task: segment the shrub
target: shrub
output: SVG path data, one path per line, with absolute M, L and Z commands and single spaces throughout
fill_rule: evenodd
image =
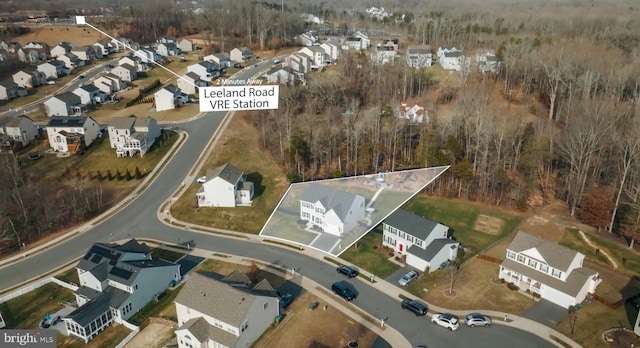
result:
M 519 290 L 519 287 L 513 283 L 512 282 L 508 282 L 510 283 L 507 283 L 507 288 L 510 290 L 515 291 Z

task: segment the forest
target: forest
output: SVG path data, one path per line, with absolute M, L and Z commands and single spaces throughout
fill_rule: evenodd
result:
M 100 27 L 142 42 L 153 42 L 158 36 L 199 34 L 207 43 L 203 50 L 216 53 L 242 44 L 259 51 L 296 45 L 292 37 L 307 30 L 363 28 L 376 29 L 400 38 L 402 52 L 410 45 L 451 46 L 462 48 L 471 56 L 480 48 L 494 49 L 502 65 L 496 74 L 482 74 L 473 70 L 444 79 L 438 66 L 421 70 L 409 69 L 400 58 L 393 64 L 373 65 L 368 54 L 349 52 L 331 70 L 310 76 L 307 86 L 281 87 L 280 110 L 254 112 L 246 118 L 260 131 L 260 145 L 273 156 L 292 182 L 450 164 L 450 170 L 427 189 L 430 194 L 473 200 L 527 211 L 557 198 L 566 201 L 570 213 L 597 228 L 626 236 L 631 245 L 640 227 L 640 23 L 640 6 L 630 1 L 611 1 L 598 5 L 588 1 L 525 2 L 453 0 L 443 4 L 432 1 L 380 2 L 392 15 L 382 20 L 368 18 L 365 2 L 312 1 L 244 2 L 224 0 L 199 2 L 195 5 L 158 0 L 119 2 L 113 16 L 100 17 Z M 25 228 L 28 219 L 20 202 L 24 202 L 28 180 L 21 177 L 19 166 L 2 164 L 0 175 L 13 184 L 1 188 L 4 237 Z M 80 204 L 81 210 L 66 209 L 65 213 L 80 217 L 100 208 L 102 192 L 92 186 L 73 194 L 71 187 L 58 191 L 63 199 Z M 398 104 L 410 100 L 421 102 L 428 112 L 428 122 L 412 124 L 396 116 Z M 322 28 L 304 22 L 299 13 L 311 13 L 326 20 Z M 37 219 L 37 225 L 58 227 L 55 219 Z M 199 6 L 200 11 L 184 10 L 186 6 Z M 38 190 L 30 189 L 28 194 L 37 197 Z

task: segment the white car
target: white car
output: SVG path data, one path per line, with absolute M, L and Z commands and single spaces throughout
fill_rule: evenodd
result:
M 197 183 L 205 183 L 207 180 L 206 176 L 202 176 L 196 179 Z
M 431 318 L 431 322 L 438 325 L 446 328 L 452 331 L 456 330 L 459 326 L 459 322 L 458 318 L 451 314 L 443 313 L 439 314 L 434 314 Z

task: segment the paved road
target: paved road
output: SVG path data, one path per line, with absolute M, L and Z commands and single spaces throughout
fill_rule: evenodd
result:
M 96 241 L 106 242 L 131 237 L 149 238 L 173 242 L 191 241 L 191 245 L 200 248 L 255 258 L 288 268 L 295 268 L 328 289 L 331 283 L 341 278 L 337 276 L 333 267 L 306 255 L 264 243 L 257 243 L 180 230 L 162 224 L 156 217 L 158 206 L 163 202 L 178 188 L 222 121 L 225 113 L 212 112 L 199 119 L 180 126 L 190 134 L 185 143 L 151 185 L 128 206 L 98 226 L 53 248 L 15 264 L 0 269 L 0 288 L 5 289 L 30 279 L 68 262 L 81 255 Z M 399 301 L 358 280 L 352 280 L 353 284 L 358 288 L 360 295 L 353 303 L 377 318 L 388 317 L 387 324 L 397 329 L 414 345 L 426 344 L 430 347 L 448 347 L 471 346 L 477 347 L 516 346 L 520 348 L 553 346 L 548 342 L 524 331 L 495 324 L 491 329 L 471 329 L 464 327 L 454 332 L 432 325 L 424 318 L 417 318 L 400 308 Z M 245 80 L 256 68 L 251 68 L 237 77 Z M 269 63 L 265 62 L 260 67 L 267 67 Z

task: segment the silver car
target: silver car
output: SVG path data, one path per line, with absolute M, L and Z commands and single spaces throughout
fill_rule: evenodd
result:
M 410 283 L 417 279 L 419 275 L 416 271 L 412 270 L 407 273 L 400 278 L 399 283 L 402 286 L 406 286 Z
M 465 322 L 467 326 L 471 327 L 480 326 L 489 327 L 492 323 L 492 321 L 490 317 L 479 313 L 471 313 L 465 316 Z

